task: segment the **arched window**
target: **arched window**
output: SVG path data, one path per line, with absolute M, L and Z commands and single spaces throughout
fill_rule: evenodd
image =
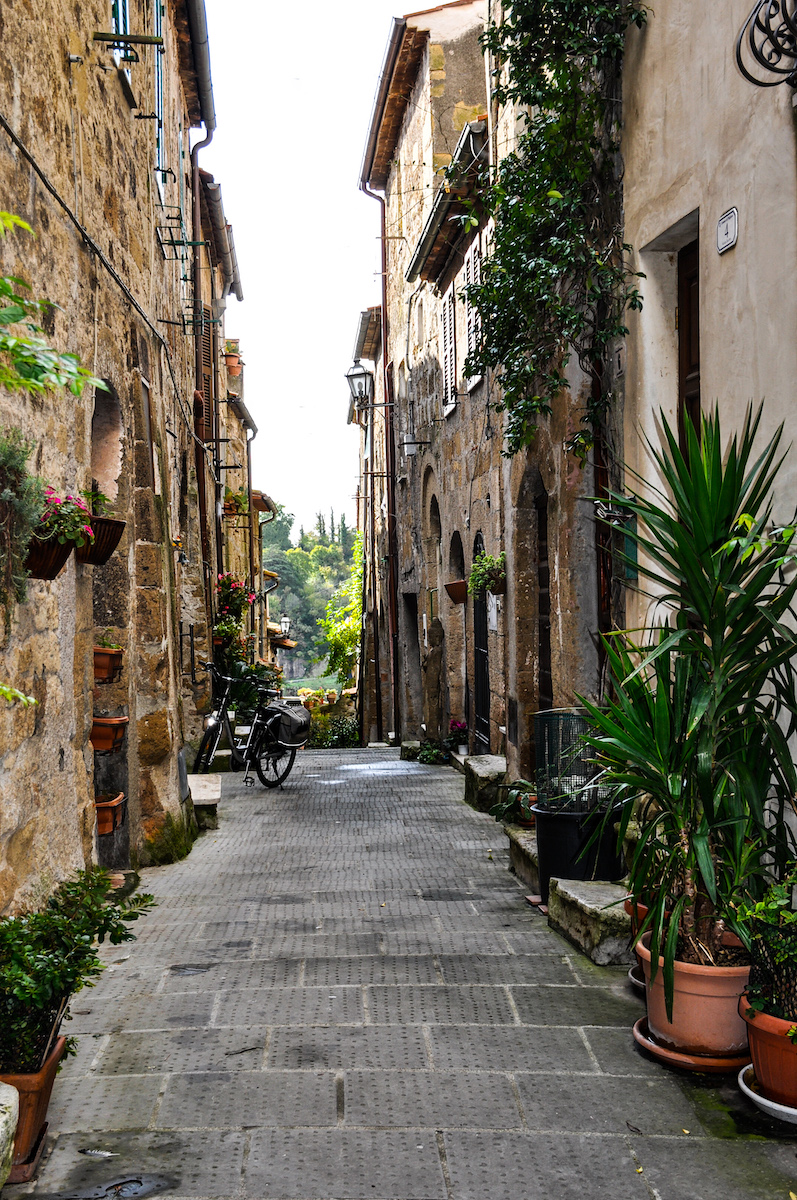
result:
M 449 551 L 449 575 L 452 580 L 459 580 L 465 578 L 465 572 L 464 551 L 461 537 L 459 532 L 454 532 L 451 539 Z
M 114 501 L 118 495 L 118 483 L 122 468 L 123 438 L 124 433 L 121 407 L 116 391 L 106 379 L 107 391 L 96 390 L 92 426 L 91 459 L 92 478 L 97 489 Z

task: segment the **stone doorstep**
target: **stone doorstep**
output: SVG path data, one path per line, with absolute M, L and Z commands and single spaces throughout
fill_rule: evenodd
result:
M 189 774 L 188 779 L 191 797 L 198 826 L 203 830 L 218 829 L 217 806 L 221 798 L 221 778 L 216 774 Z
M 548 924 L 563 935 L 598 965 L 632 964 L 635 960 L 630 948 L 631 922 L 621 903 L 628 893 L 623 885 L 597 881 L 579 881 L 551 879 L 548 906 Z M 510 862 L 512 871 L 534 894 L 540 891 L 536 833 L 510 824 L 505 824 L 504 828 L 510 843 Z
M 469 755 L 464 763 L 465 785 L 465 802 L 478 811 L 487 812 L 497 802 L 499 786 L 504 782 L 506 775 L 506 757 L 497 755 Z
M 18 1116 L 18 1094 L 16 1089 L 9 1085 L 0 1083 L 0 1192 L 10 1172 L 13 1155 L 14 1139 L 16 1131 Z

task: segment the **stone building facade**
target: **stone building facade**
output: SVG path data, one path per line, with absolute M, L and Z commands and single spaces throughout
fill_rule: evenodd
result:
M 383 639 L 396 641 L 388 727 L 405 739 L 446 737 L 451 719 L 468 721 L 470 752 L 503 754 L 515 778 L 532 770 L 533 713 L 540 708 L 571 705 L 579 692 L 594 697 L 600 685 L 596 635 L 600 623 L 597 558 L 592 502 L 595 486 L 592 466 L 581 470 L 562 447 L 578 422 L 578 405 L 588 381 L 572 370 L 573 404 L 542 425 L 532 448 L 510 459 L 504 457 L 503 417 L 494 409 L 501 393 L 496 378 L 465 378 L 463 365 L 477 332 L 477 316 L 462 294 L 467 284 L 478 279 L 482 256 L 487 252 L 490 226 L 471 227 L 463 221 L 468 197 L 477 197 L 479 177 L 513 147 L 515 115 L 495 111 L 490 101 L 489 71 L 479 40 L 489 13 L 486 2 L 458 0 L 431 10 L 395 20 L 381 74 L 363 162 L 361 188 L 382 198 L 385 271 L 384 353 L 375 370 L 379 394 L 395 406 L 376 425 L 395 498 L 385 508 L 383 540 L 390 556 L 390 528 L 395 529 L 395 580 L 385 579 L 385 591 L 394 590 L 395 629 L 390 629 L 388 602 Z M 478 552 L 507 555 L 507 593 L 452 598 L 446 587 L 467 579 Z
M 223 510 L 225 480 L 251 494 L 248 442 L 257 429 L 224 365 L 224 314 L 229 294 L 243 298 L 235 251 L 217 183 L 198 169 L 198 134 L 190 148 L 190 132 L 204 125 L 206 145 L 215 127 L 204 0 L 88 0 L 26 0 L 0 12 L 0 170 L 4 183 L 2 207 L 30 222 L 36 237 L 16 232 L 0 246 L 3 271 L 29 280 L 34 294 L 58 303 L 45 322 L 50 343 L 77 356 L 107 390 L 87 388 L 79 398 L 62 389 L 35 397 L 0 392 L 0 428 L 18 427 L 33 446 L 29 467 L 62 494 L 93 486 L 109 496 L 113 513 L 127 523 L 118 549 L 104 566 L 81 565 L 72 557 L 55 581 L 30 581 L 27 603 L 13 607 L 10 631 L 0 645 L 0 677 L 39 701 L 35 708 L 6 707 L 0 715 L 0 913 L 35 901 L 71 870 L 104 858 L 95 823 L 94 794 L 122 790 L 127 798 L 126 836 L 110 851 L 114 866 L 147 859 L 147 846 L 186 799 L 183 746 L 198 737 L 210 683 L 197 664 L 209 656 L 217 571 L 232 568 L 257 585 L 257 515 L 229 529 Z M 96 756 L 89 740 L 94 714 L 129 717 L 120 754 Z M 95 686 L 92 648 L 102 632 L 124 647 L 123 671 L 113 683 Z

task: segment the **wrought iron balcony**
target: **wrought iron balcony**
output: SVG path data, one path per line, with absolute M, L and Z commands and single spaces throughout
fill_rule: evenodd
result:
M 739 68 L 746 79 L 760 87 L 772 87 L 784 82 L 797 89 L 797 0 L 757 0 L 738 37 L 736 45 L 736 57 Z

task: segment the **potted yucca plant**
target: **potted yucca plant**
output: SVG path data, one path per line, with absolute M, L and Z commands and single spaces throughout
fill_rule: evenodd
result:
M 633 820 L 638 838 L 629 866 L 632 899 L 648 907 L 638 935 L 648 986 L 647 1028 L 638 1022 L 636 1038 L 660 1056 L 705 1070 L 711 1058 L 727 1069 L 746 1052 L 746 1030 L 736 1008 L 748 974 L 750 932 L 738 915 L 738 903 L 761 895 L 794 855 L 793 840 L 784 816 L 797 789 L 797 775 L 786 743 L 797 727 L 797 637 L 790 622 L 797 581 L 784 572 L 794 561 L 795 523 L 772 528 L 772 489 L 783 459 L 778 456 L 781 427 L 755 459 L 752 451 L 762 416 L 748 411 L 741 434 L 724 447 L 718 412 L 702 419 L 700 433 L 687 421 L 684 452 L 662 414 L 664 449 L 649 448 L 661 479 L 633 496 L 611 495 L 611 503 L 639 523 L 628 535 L 637 543 L 640 589 L 655 600 L 659 621 L 634 638 L 624 630 L 605 639 L 612 688 L 603 705 L 584 703 L 595 730 L 586 736 L 619 810 L 619 839 L 623 841 Z

